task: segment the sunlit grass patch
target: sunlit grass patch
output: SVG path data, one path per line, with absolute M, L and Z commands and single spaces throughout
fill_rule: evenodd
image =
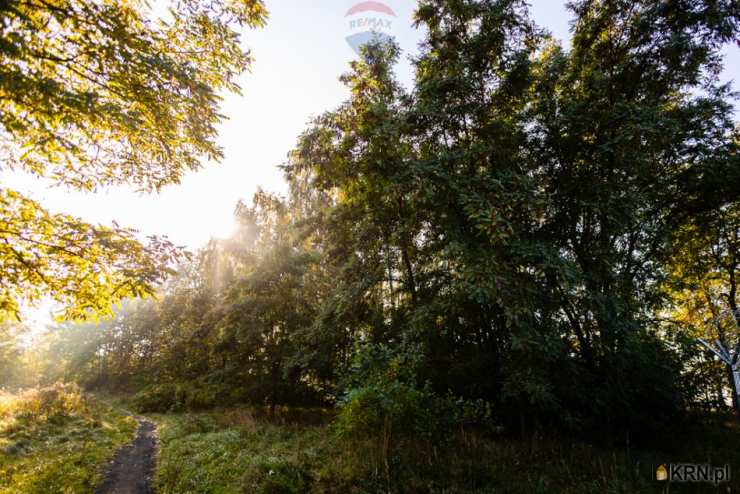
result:
M 132 439 L 136 424 L 134 420 L 88 397 L 76 386 L 59 384 L 45 388 L 30 389 L 14 394 L 4 392 L 0 400 L 0 493 L 82 493 L 91 492 L 100 477 L 102 465 L 118 448 Z

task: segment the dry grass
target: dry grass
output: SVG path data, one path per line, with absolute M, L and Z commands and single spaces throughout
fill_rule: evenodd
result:
M 58 383 L 51 386 L 40 388 L 30 388 L 12 394 L 8 391 L 0 390 L 0 419 L 7 419 L 11 417 L 25 418 L 36 421 L 46 421 L 51 417 L 60 415 L 67 416 L 75 414 L 84 414 L 87 409 L 87 404 L 81 390 L 76 385 Z
M 92 492 L 100 474 L 103 463 L 122 445 L 131 440 L 135 426 L 134 420 L 121 414 L 110 407 L 89 398 L 75 385 L 56 384 L 45 388 L 23 390 L 16 393 L 0 392 L 0 494 L 41 493 L 49 494 L 60 493 Z

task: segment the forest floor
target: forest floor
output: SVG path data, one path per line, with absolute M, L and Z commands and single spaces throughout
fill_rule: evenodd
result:
M 152 422 L 144 418 L 137 417 L 138 427 L 135 439 L 118 451 L 105 472 L 103 481 L 96 490 L 94 494 L 153 494 L 154 492 L 151 479 L 154 471 L 156 458 L 156 427 Z

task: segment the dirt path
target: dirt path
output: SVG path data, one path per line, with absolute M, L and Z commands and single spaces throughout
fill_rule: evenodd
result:
M 95 494 L 154 494 L 151 478 L 154 469 L 156 444 L 155 425 L 146 419 L 136 417 L 139 425 L 134 441 L 119 450 L 107 469 L 103 481 L 95 491 Z

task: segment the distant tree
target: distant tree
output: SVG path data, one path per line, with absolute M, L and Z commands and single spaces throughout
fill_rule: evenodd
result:
M 145 191 L 157 190 L 168 184 L 178 183 L 184 172 L 198 168 L 204 159 L 217 160 L 222 154 L 215 141 L 221 90 L 239 91 L 235 78 L 249 67 L 252 56 L 241 48 L 237 26 L 261 26 L 267 13 L 261 0 L 213 1 L 184 0 L 173 3 L 168 20 L 151 20 L 144 1 L 11 0 L 0 3 L 0 169 L 21 169 L 59 184 L 82 190 L 127 183 Z M 177 252 L 166 240 L 152 239 L 148 246 L 137 242 L 133 231 L 116 226 L 108 228 L 91 225 L 68 216 L 48 213 L 39 204 L 12 190 L 0 189 L 0 316 L 18 315 L 20 303 L 48 295 L 65 305 L 65 317 L 74 318 L 107 311 L 112 301 L 152 292 L 153 284 L 161 280 Z
M 20 359 L 22 352 L 18 339 L 23 328 L 17 324 L 8 322 L 0 323 L 0 388 L 15 384 L 15 380 L 20 372 Z
M 237 278 L 224 293 L 223 317 L 218 323 L 222 333 L 218 344 L 223 352 L 230 353 L 230 360 L 238 362 L 242 369 L 247 369 L 257 396 L 261 396 L 273 412 L 277 404 L 289 402 L 297 392 L 301 368 L 293 364 L 293 356 L 301 351 L 296 345 L 298 331 L 311 325 L 315 315 L 315 291 L 305 282 L 310 256 L 293 238 L 289 210 L 280 198 L 261 192 L 255 194 L 253 207 L 240 206 L 236 211 L 241 224 L 245 226 L 252 241 L 242 245 L 248 256 L 242 256 L 237 272 Z

